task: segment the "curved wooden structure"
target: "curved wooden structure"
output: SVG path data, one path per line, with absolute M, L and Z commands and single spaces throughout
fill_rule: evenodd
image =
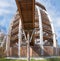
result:
M 30 39 L 31 39 L 30 42 L 30 56 L 36 57 L 39 56 L 43 55 L 44 56 L 49 55 L 53 55 L 54 54 L 53 51 L 52 47 L 57 47 L 57 44 L 54 30 L 50 17 L 49 17 L 45 7 L 41 4 L 37 2 L 34 1 L 36 0 L 16 0 L 16 2 L 18 9 L 15 16 L 14 17 L 10 26 L 11 27 L 10 30 L 9 37 L 8 37 L 10 42 L 9 43 L 10 43 L 9 47 L 10 49 L 9 50 L 7 49 L 8 52 L 7 53 L 7 57 L 10 53 L 11 56 L 18 56 L 25 57 L 27 55 L 27 51 L 26 48 L 27 50 L 27 45 L 26 40 L 27 42 L 26 36 L 27 38 L 27 34 L 29 31 Z M 6 47 L 6 48 L 8 48 L 7 44 Z M 8 41 L 6 42 L 8 43 Z M 49 48 L 51 49 L 48 49 Z

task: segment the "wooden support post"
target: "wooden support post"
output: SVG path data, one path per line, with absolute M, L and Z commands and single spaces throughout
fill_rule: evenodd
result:
M 49 16 L 47 12 L 48 19 L 49 18 L 52 30 L 53 38 L 53 45 L 56 49 L 57 46 L 56 37 L 54 29 L 50 16 Z
M 28 32 L 27 37 L 27 61 L 30 61 L 30 42 L 29 37 L 30 39 L 29 34 Z
M 38 12 L 39 19 L 39 23 L 40 35 L 40 43 L 41 51 L 41 55 L 45 54 L 44 53 L 43 49 L 44 51 L 43 42 L 43 33 L 42 22 L 40 10 L 41 9 L 37 6 L 36 5 Z
M 10 56 L 12 56 L 12 47 L 10 47 Z
M 6 52 L 7 58 L 9 56 L 10 48 L 10 37 L 11 36 L 7 35 L 6 46 Z
M 47 15 L 47 16 L 49 19 L 51 26 L 53 37 L 53 46 L 56 47 L 57 47 L 56 36 L 54 29 L 51 18 L 50 17 L 48 13 L 44 10 L 43 10 Z
M 20 58 L 20 52 L 21 40 L 21 35 L 22 37 L 21 33 L 22 35 L 21 28 L 21 18 L 19 21 L 19 28 L 18 39 L 19 39 L 18 42 L 18 55 Z
M 53 39 L 53 47 L 56 48 L 56 56 L 58 54 L 57 50 L 57 46 L 56 35 L 54 29 L 51 18 L 50 17 L 46 11 L 48 17 L 50 21 L 52 31 L 53 37 L 52 35 Z
M 57 50 L 57 46 L 56 35 L 54 29 L 51 18 L 50 17 L 48 13 L 44 10 L 43 10 L 47 15 L 47 16 L 49 19 L 51 26 L 53 37 L 52 35 L 53 39 L 53 47 L 56 48 L 56 56 L 58 54 Z

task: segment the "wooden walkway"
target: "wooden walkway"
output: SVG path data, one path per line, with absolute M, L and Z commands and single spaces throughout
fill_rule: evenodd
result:
M 35 0 L 16 0 L 17 8 L 18 6 L 18 11 L 19 11 L 22 22 L 23 29 L 26 30 L 30 30 L 34 29 L 34 25 L 35 15 L 34 16 L 35 10 Z

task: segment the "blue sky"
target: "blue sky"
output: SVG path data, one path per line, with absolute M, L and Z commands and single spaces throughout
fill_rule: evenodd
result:
M 0 0 L 0 28 L 3 28 L 5 33 L 6 31 L 7 33 L 9 26 L 9 24 L 11 20 L 16 12 L 17 9 L 16 5 L 15 0 Z
M 6 31 L 7 33 L 9 26 L 9 24 L 11 20 L 15 14 L 17 9 L 16 5 L 15 0 L 0 0 L 0 28 L 3 28 L 5 33 Z M 50 16 L 52 20 L 55 30 L 57 37 L 59 46 L 60 44 L 60 0 L 35 0 L 41 2 L 46 8 L 48 13 Z

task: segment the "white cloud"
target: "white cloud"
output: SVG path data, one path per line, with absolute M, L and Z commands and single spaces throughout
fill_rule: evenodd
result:
M 59 17 L 57 18 L 56 19 L 54 25 L 55 23 L 55 27 L 60 28 L 60 17 Z
M 14 12 L 15 8 L 16 10 L 16 5 L 14 1 L 15 0 L 9 0 L 11 1 L 5 0 L 0 0 L 0 15 L 6 14 Z M 10 7 L 12 9 L 10 10 L 9 10 Z M 7 9 L 7 8 L 8 8 L 8 9 Z
M 4 15 L 3 14 L 8 12 L 9 11 L 5 9 L 5 8 L 10 6 L 8 2 L 1 0 L 0 3 L 0 15 Z
M 3 17 L 2 21 L 0 18 L 0 25 L 5 27 L 8 28 L 9 23 L 11 19 L 11 17 L 14 13 L 15 15 L 16 8 L 17 10 L 16 5 L 14 0 L 0 0 L 0 17 Z
M 4 14 L 7 14 L 12 12 L 9 10 L 4 9 L 0 9 L 0 16 Z
M 0 8 L 9 7 L 11 5 L 7 2 L 0 1 Z

